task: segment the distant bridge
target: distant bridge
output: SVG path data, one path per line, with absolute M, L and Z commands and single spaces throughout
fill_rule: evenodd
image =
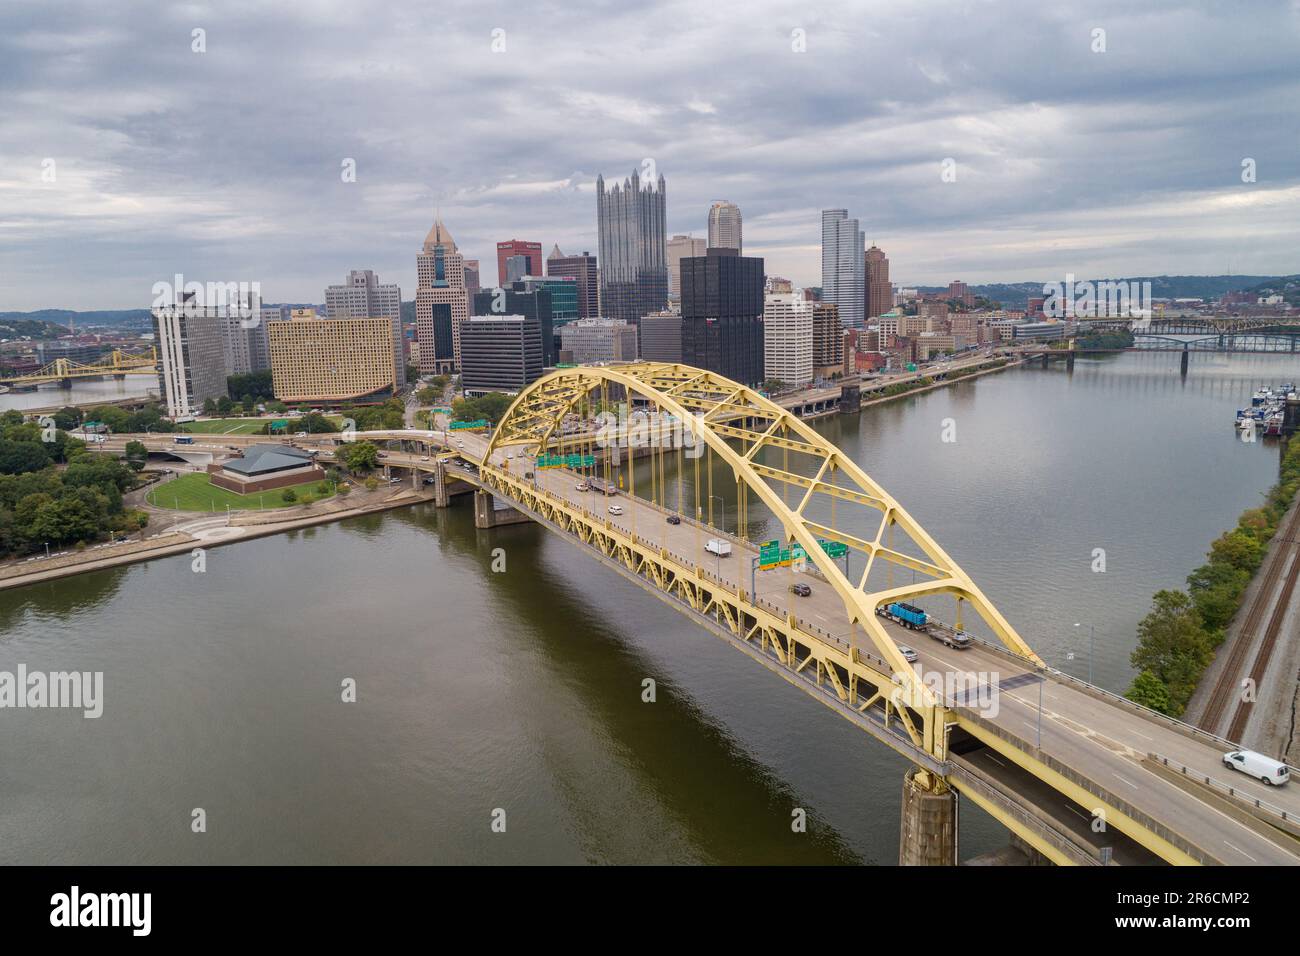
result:
M 106 375 L 119 375 L 152 373 L 158 364 L 155 349 L 151 347 L 146 352 L 129 352 L 116 349 L 95 363 L 79 363 L 66 358 L 58 358 L 34 372 L 8 377 L 0 377 L 0 384 L 13 386 L 34 385 L 84 378 L 102 377 Z

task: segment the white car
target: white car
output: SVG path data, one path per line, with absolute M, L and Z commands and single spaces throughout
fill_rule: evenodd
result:
M 622 515 L 624 512 L 623 508 L 619 505 L 615 505 L 608 506 L 608 513 L 612 515 Z
M 579 481 L 575 486 L 575 490 L 579 492 L 585 492 L 590 489 L 590 485 L 584 481 Z
M 904 659 L 910 663 L 918 661 L 918 654 L 913 648 L 899 644 L 898 648 Z

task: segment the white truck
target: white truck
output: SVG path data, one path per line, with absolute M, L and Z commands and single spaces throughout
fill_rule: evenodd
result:
M 1265 785 L 1282 786 L 1289 782 L 1289 768 L 1286 764 L 1256 752 L 1247 750 L 1228 752 L 1222 758 L 1225 766 L 1261 780 Z
M 732 547 L 729 541 L 713 538 L 709 538 L 705 545 L 705 550 L 710 553 L 722 557 L 729 556 L 732 552 Z

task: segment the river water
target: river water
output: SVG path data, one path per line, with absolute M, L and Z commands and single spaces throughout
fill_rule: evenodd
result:
M 904 761 L 651 596 L 535 525 L 476 531 L 468 498 L 445 511 L 423 506 L 210 550 L 202 574 L 183 556 L 0 593 L 0 671 L 103 671 L 103 717 L 90 720 L 70 710 L 0 710 L 0 863 L 472 862 L 559 863 L 893 863 L 897 858 L 898 808 Z M 1277 471 L 1277 444 L 1238 442 L 1230 421 L 1259 383 L 1294 379 L 1300 371 L 1291 357 L 1196 355 L 1184 380 L 1175 354 L 1126 355 L 1061 366 L 1016 369 L 816 423 L 910 510 L 1050 664 L 1087 676 L 1089 624 L 1096 638 L 1095 680 L 1118 691 L 1128 684 L 1135 626 L 1157 588 L 1179 586 L 1213 539 L 1269 487 Z M 960 812 L 963 858 L 1001 846 L 1006 832 L 970 804 Z M 807 833 L 791 832 L 793 809 L 808 811 Z M 657 682 L 654 703 L 641 700 L 646 677 Z M 1106 572 L 1092 571 L 1096 548 L 1106 550 Z M 492 572 L 494 548 L 504 549 L 506 570 Z M 347 679 L 356 682 L 356 702 L 340 699 Z M 195 809 L 203 810 L 206 832 L 193 832 Z M 947 419 L 957 441 L 940 440 Z
M 11 409 L 55 408 L 71 404 L 86 406 L 94 403 L 117 401 L 130 398 L 140 398 L 152 391 L 156 395 L 158 388 L 157 374 L 129 374 L 120 379 L 110 378 L 75 379 L 70 388 L 64 388 L 55 383 L 44 384 L 32 391 L 11 391 L 0 393 L 0 411 Z

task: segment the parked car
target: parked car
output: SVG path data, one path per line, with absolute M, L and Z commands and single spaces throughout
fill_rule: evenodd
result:
M 669 514 L 666 519 L 668 524 L 673 525 L 681 525 L 681 516 L 674 514 Z
M 801 597 L 810 597 L 812 592 L 810 585 L 803 583 L 796 583 L 789 586 L 789 591 L 794 594 Z
M 608 513 L 612 515 L 621 515 L 624 513 L 624 509 L 619 505 L 615 504 L 608 507 Z
M 1223 758 L 1223 763 L 1228 767 L 1259 779 L 1266 785 L 1285 785 L 1289 780 L 1289 767 L 1284 763 L 1253 751 L 1241 750 L 1227 753 Z

